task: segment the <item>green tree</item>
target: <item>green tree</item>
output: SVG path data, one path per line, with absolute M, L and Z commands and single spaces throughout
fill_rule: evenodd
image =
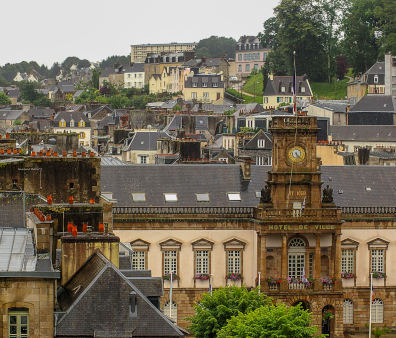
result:
M 190 318 L 192 324 L 190 328 L 196 337 L 215 337 L 220 329 L 227 324 L 227 320 L 241 313 L 245 314 L 263 306 L 268 307 L 271 303 L 271 299 L 260 293 L 256 290 L 249 291 L 245 288 L 231 287 L 225 287 L 213 291 L 213 295 L 207 294 L 203 294 L 202 299 L 199 303 L 194 306 L 195 310 L 195 315 Z
M 279 21 L 276 17 L 271 17 L 264 22 L 263 27 L 263 33 L 259 33 L 258 36 L 261 42 L 262 46 L 267 47 L 272 49 L 276 49 L 278 46 L 277 34 L 278 34 L 280 22 Z
M 344 35 L 341 45 L 343 53 L 346 56 L 348 65 L 352 67 L 354 75 L 359 74 L 364 72 L 376 62 L 380 51 L 380 35 L 378 32 L 379 23 L 374 12 L 379 0 L 351 0 L 351 4 L 345 12 L 342 24 L 342 28 Z
M 390 52 L 394 55 L 396 55 L 396 0 L 377 0 L 377 5 L 374 12 L 379 21 L 380 31 L 373 32 L 376 34 L 380 34 L 382 45 L 382 53 L 385 52 L 385 53 Z
M 102 60 L 100 63 L 100 68 L 103 69 L 108 67 L 112 67 L 117 63 L 125 66 L 130 64 L 130 56 L 122 56 L 114 55 Z
M 241 313 L 231 318 L 226 325 L 219 331 L 217 336 L 221 338 L 236 337 L 247 337 L 286 338 L 290 337 L 297 338 L 324 337 L 324 335 L 317 336 L 317 326 L 310 326 L 311 322 L 311 315 L 307 310 L 303 310 L 300 306 L 294 306 L 288 307 L 282 303 L 277 305 L 263 306 L 251 312 L 245 314 Z
M 39 89 L 39 85 L 36 83 L 24 81 L 23 81 L 18 84 L 18 87 L 19 85 L 21 99 L 29 102 L 32 103 L 36 100 L 43 96 L 43 94 L 41 94 L 35 89 Z
M 99 79 L 101 72 L 101 70 L 99 69 L 93 69 L 92 73 L 91 84 L 93 88 L 99 89 Z
M 214 36 L 204 39 L 200 40 L 197 45 L 195 51 L 196 56 L 200 58 L 203 57 L 208 57 L 212 58 L 217 57 L 221 57 L 225 56 L 229 58 L 234 58 L 235 56 L 236 44 L 236 40 L 230 37 L 230 38 Z
M 7 105 L 11 104 L 11 100 L 9 98 L 4 92 L 0 92 L 0 105 Z

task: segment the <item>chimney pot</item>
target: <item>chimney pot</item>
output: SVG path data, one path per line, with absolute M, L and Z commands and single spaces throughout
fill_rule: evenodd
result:
M 72 232 L 72 236 L 76 237 L 77 235 L 77 226 L 73 226 Z
M 50 205 L 53 203 L 52 196 L 53 195 L 48 195 L 47 198 L 47 203 Z
M 88 229 L 88 224 L 87 223 L 83 223 L 83 232 L 86 233 Z
M 68 233 L 72 232 L 73 228 L 73 223 L 72 222 L 68 222 L 67 227 L 67 232 L 70 232 Z
M 104 232 L 104 224 L 103 223 L 99 223 L 99 232 Z
M 73 204 L 74 202 L 73 196 L 69 196 L 69 204 Z

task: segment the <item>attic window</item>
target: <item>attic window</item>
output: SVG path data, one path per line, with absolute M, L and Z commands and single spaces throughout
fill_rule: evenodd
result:
M 258 148 L 264 148 L 265 146 L 265 139 L 259 139 L 258 142 Z
M 210 201 L 209 197 L 209 193 L 196 193 L 196 196 L 197 202 L 208 202 Z
M 164 197 L 166 202 L 177 202 L 178 200 L 177 193 L 164 193 Z
M 338 194 L 343 194 L 343 190 L 339 189 L 338 192 Z
M 285 87 L 283 85 L 281 88 L 281 92 L 285 92 Z
M 145 194 L 146 193 L 132 193 L 132 198 L 134 202 L 142 202 L 146 201 Z
M 256 191 L 255 194 L 256 198 L 261 198 L 261 192 L 260 191 Z
M 301 92 L 304 93 L 305 93 L 305 87 L 301 87 Z
M 374 75 L 374 83 L 377 84 L 378 82 L 378 75 Z
M 371 191 L 372 190 L 371 187 L 365 187 L 366 192 L 367 191 Z
M 228 199 L 230 201 L 241 201 L 241 197 L 239 192 L 237 193 L 227 193 Z

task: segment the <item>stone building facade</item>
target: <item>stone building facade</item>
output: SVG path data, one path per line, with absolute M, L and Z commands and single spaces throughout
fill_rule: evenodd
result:
M 395 168 L 353 167 L 320 167 L 320 160 L 316 154 L 317 123 L 315 117 L 273 117 L 272 129 L 272 166 L 252 166 L 246 161 L 240 167 L 236 165 L 206 166 L 204 171 L 200 166 L 175 166 L 145 169 L 135 166 L 127 168 L 102 168 L 102 190 L 114 192 L 113 225 L 115 234 L 142 254 L 135 261 L 142 261 L 154 276 L 166 276 L 172 269 L 175 274 L 172 317 L 183 327 L 189 327 L 187 318 L 193 314 L 193 308 L 202 293 L 209 290 L 209 280 L 197 277 L 201 273 L 209 275 L 213 288 L 229 285 L 244 285 L 250 288 L 256 286 L 260 280 L 261 290 L 276 300 L 291 305 L 300 303 L 312 312 L 314 324 L 319 326 L 323 333 L 331 333 L 334 337 L 366 335 L 369 310 L 369 273 L 377 273 L 374 282 L 374 325 L 394 327 L 394 294 L 396 282 L 393 272 L 392 255 L 394 244 L 393 235 L 396 195 L 387 189 L 396 173 Z M 169 280 L 164 279 L 165 295 L 161 301 L 164 311 L 168 309 Z M 237 281 L 230 280 L 231 272 L 238 276 Z M 150 183 L 140 181 L 150 176 Z

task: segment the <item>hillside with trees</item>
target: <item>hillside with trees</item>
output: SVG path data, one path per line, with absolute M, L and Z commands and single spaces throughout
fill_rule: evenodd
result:
M 290 0 L 281 0 L 278 6 L 274 8 L 274 16 L 265 21 L 263 26 L 264 30 L 260 35 L 262 44 L 274 50 L 268 55 L 267 71 L 279 75 L 292 74 L 293 68 L 293 51 L 296 51 L 296 69 L 298 75 L 307 74 L 312 81 L 324 81 L 331 82 L 336 75 L 341 81 L 347 69 L 339 66 L 340 60 L 344 60 L 347 65 L 352 68 L 353 74 L 358 74 L 365 71 L 378 60 L 382 60 L 386 51 L 396 54 L 396 0 L 301 0 L 297 2 Z

